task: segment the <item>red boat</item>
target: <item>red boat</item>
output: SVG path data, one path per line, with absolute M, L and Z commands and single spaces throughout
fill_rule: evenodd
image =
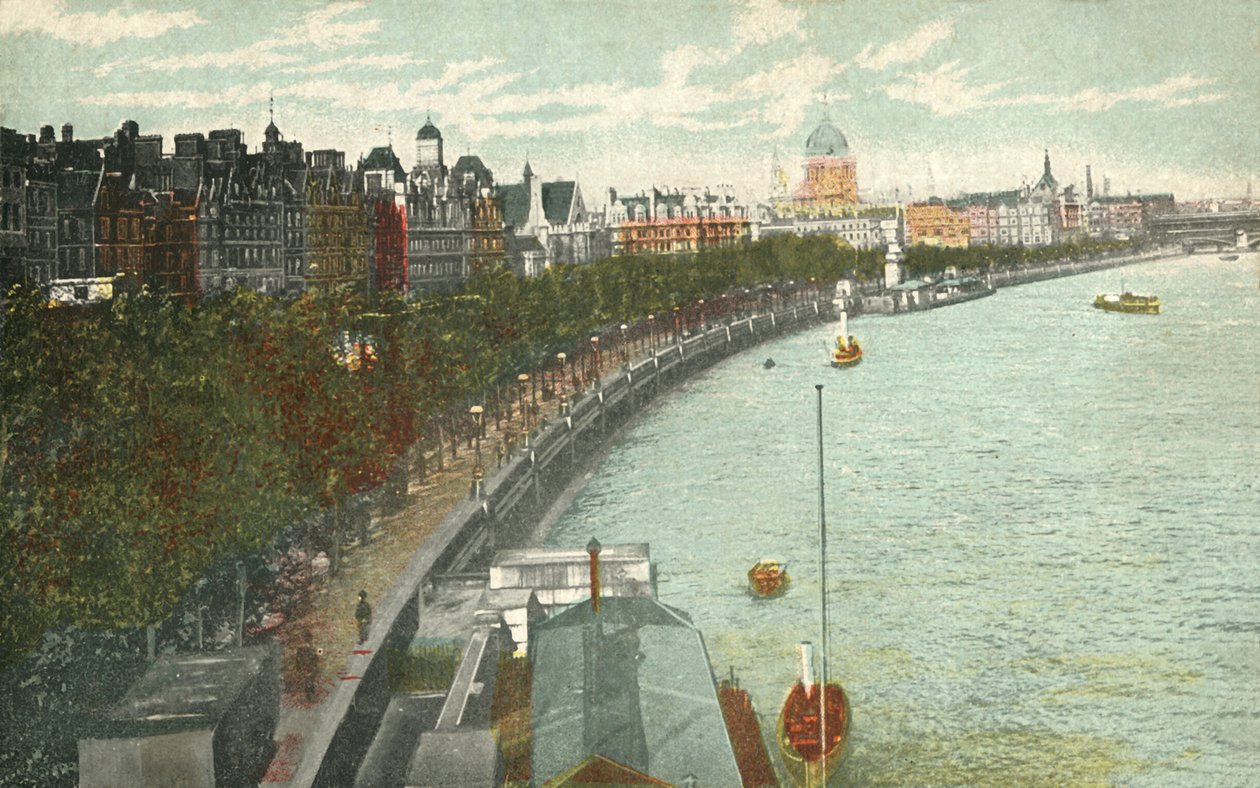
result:
M 843 759 L 851 717 L 847 695 L 839 683 L 828 681 L 828 622 L 826 556 L 826 523 L 824 503 L 822 385 L 818 383 L 818 413 L 817 417 L 819 520 L 819 582 L 821 622 L 820 680 L 815 682 L 812 644 L 805 642 L 798 646 L 799 678 L 789 691 L 779 716 L 776 737 L 784 765 L 794 784 L 800 786 L 822 788 Z
M 778 720 L 777 737 L 780 752 L 788 774 L 796 785 L 821 788 L 843 760 L 850 721 L 849 701 L 842 687 L 837 682 L 829 682 L 826 691 L 826 738 L 825 759 L 822 745 L 822 727 L 819 712 L 822 696 L 821 685 L 812 682 L 807 686 L 798 681 L 789 691 Z
M 753 592 L 759 596 L 764 597 L 776 596 L 782 594 L 786 589 L 790 579 L 786 569 L 786 565 L 771 559 L 763 559 L 755 564 L 748 572 L 749 585 Z

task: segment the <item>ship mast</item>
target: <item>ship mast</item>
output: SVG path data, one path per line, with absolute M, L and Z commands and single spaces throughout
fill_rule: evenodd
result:
M 826 785 L 828 740 L 827 735 L 827 708 L 828 680 L 827 671 L 828 637 L 827 588 L 826 579 L 826 535 L 823 458 L 822 384 L 816 384 L 817 396 L 818 472 L 819 505 L 820 583 L 821 620 L 820 689 L 819 707 L 821 768 L 822 784 Z

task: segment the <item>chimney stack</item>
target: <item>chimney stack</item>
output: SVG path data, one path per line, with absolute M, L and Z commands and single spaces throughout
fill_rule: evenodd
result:
M 592 612 L 596 614 L 600 613 L 600 591 L 599 562 L 598 557 L 601 551 L 601 546 L 598 540 L 593 537 L 588 544 L 586 549 L 590 557 L 590 574 L 591 590 Z
M 1094 197 L 1092 177 L 1091 165 L 1086 165 L 1086 193 L 1087 201 L 1092 202 Z
M 65 143 L 73 142 L 73 126 L 69 123 L 64 123 L 61 128 L 61 134 L 62 142 Z

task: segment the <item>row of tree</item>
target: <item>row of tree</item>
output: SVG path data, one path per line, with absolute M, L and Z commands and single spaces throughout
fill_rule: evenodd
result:
M 736 289 L 772 282 L 834 281 L 846 272 L 846 252 L 831 239 L 787 237 L 678 257 L 625 257 L 576 268 L 558 267 L 535 279 L 521 279 L 500 268 L 482 273 L 460 292 L 409 303 L 386 296 L 371 305 L 354 293 L 336 290 L 284 302 L 249 292 L 231 292 L 189 307 L 154 292 L 121 293 L 109 304 L 80 309 L 48 309 L 37 293 L 14 290 L 5 302 L 0 376 L 0 537 L 9 549 L 0 552 L 2 664 L 19 660 L 48 628 L 62 623 L 107 629 L 160 623 L 208 568 L 267 548 L 285 525 L 342 505 L 348 497 L 381 484 L 398 466 L 412 444 L 498 386 L 547 364 L 557 350 L 584 348 L 589 335 L 611 324 L 640 323 L 648 313 L 669 313 Z

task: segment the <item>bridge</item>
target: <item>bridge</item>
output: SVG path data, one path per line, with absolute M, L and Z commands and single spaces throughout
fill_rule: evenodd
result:
M 1186 214 L 1168 214 L 1152 217 L 1149 224 L 1151 234 L 1155 239 L 1170 243 L 1179 243 L 1187 253 L 1202 252 L 1219 252 L 1229 250 L 1248 250 L 1260 248 L 1260 211 L 1249 211 L 1190 213 Z

